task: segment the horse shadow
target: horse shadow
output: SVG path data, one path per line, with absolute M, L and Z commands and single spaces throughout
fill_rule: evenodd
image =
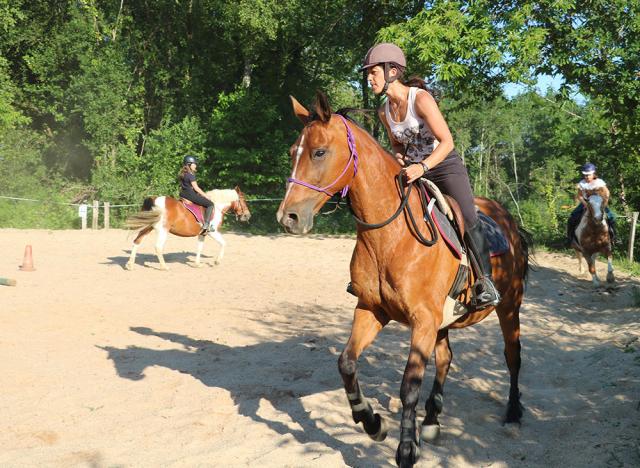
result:
M 164 253 L 163 255 L 166 263 L 171 267 L 171 263 L 182 264 L 188 264 L 195 259 L 196 253 L 188 251 L 178 252 Z M 135 267 L 140 267 L 156 269 L 159 267 L 158 258 L 156 254 L 138 253 L 136 255 L 136 263 Z M 129 261 L 131 250 L 122 250 L 127 256 L 117 256 L 107 257 L 108 262 L 104 262 L 101 264 L 112 265 L 117 265 L 124 269 L 127 262 Z M 201 259 L 208 259 L 213 258 L 213 256 L 202 253 L 201 255 Z
M 230 346 L 207 340 L 198 340 L 182 334 L 157 331 L 147 327 L 130 327 L 131 331 L 141 335 L 158 338 L 180 345 L 183 349 L 160 350 L 131 346 L 123 349 L 109 346 L 100 346 L 114 364 L 118 376 L 130 380 L 140 380 L 145 378 L 145 368 L 159 366 L 192 376 L 208 387 L 222 388 L 228 391 L 239 414 L 265 425 L 275 432 L 284 436 L 292 436 L 301 444 L 316 442 L 341 453 L 346 463 L 352 466 L 361 464 L 361 448 L 343 442 L 324 431 L 318 423 L 323 417 L 312 418 L 301 400 L 306 396 L 343 389 L 337 368 L 337 356 L 347 339 L 339 343 L 333 338 L 305 334 L 294 336 L 284 341 L 269 341 L 246 346 Z M 261 416 L 259 411 L 262 399 L 268 401 L 276 411 L 289 416 L 295 426 Z M 367 395 L 384 401 L 387 397 L 370 386 Z M 361 371 L 373 374 L 378 373 L 363 361 Z M 389 457 L 381 448 L 372 450 L 379 456 Z M 347 396 L 340 394 L 340 399 L 344 396 L 343 407 L 348 411 Z M 335 368 L 335 372 L 326 373 L 327 366 Z

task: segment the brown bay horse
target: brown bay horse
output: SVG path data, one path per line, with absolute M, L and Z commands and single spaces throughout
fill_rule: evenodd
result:
M 586 191 L 584 197 L 580 193 L 578 197 L 584 208 L 583 215 L 576 229 L 572 246 L 576 252 L 579 273 L 582 273 L 582 256 L 587 263 L 594 287 L 600 287 L 600 282 L 597 275 L 595 262 L 599 253 L 606 256 L 608 264 L 607 283 L 614 283 L 615 279 L 612 260 L 612 248 L 606 214 L 606 209 L 609 199 L 609 191 L 606 186 Z
M 347 191 L 354 216 L 368 223 L 377 223 L 389 219 L 394 212 L 405 211 L 383 227 L 373 228 L 358 224 L 356 244 L 351 261 L 350 270 L 353 289 L 358 298 L 349 339 L 338 363 L 355 424 L 362 422 L 366 433 L 374 440 L 384 440 L 387 432 L 386 423 L 366 399 L 357 378 L 357 359 L 389 321 L 394 320 L 411 328 L 410 350 L 400 389 L 402 412 L 400 442 L 395 456 L 399 466 L 413 466 L 419 455 L 419 441 L 415 419 L 418 399 L 427 360 L 435 352 L 436 375 L 430 395 L 425 405 L 426 413 L 420 432 L 420 438 L 429 442 L 434 441 L 440 433 L 438 414 L 442 411 L 444 383 L 452 360 L 448 329 L 462 328 L 479 322 L 493 312 L 493 307 L 468 313 L 447 326 L 443 324 L 443 304 L 461 262 L 440 238 L 429 248 L 419 242 L 416 233 L 408 224 L 405 209 L 400 206 L 399 189 L 394 180 L 400 169 L 399 164 L 372 136 L 353 122 L 331 111 L 325 96 L 319 93 L 314 113 L 310 112 L 292 97 L 293 111 L 305 126 L 290 151 L 293 167 L 285 195 L 277 214 L 278 220 L 290 234 L 304 234 L 312 230 L 314 217 L 334 193 Z M 522 302 L 528 267 L 529 247 L 523 234 L 507 211 L 495 201 L 479 198 L 475 200 L 480 210 L 495 220 L 506 235 L 510 245 L 506 254 L 492 258 L 493 276 L 503 300 L 495 307 L 504 339 L 506 360 L 510 376 L 510 387 L 505 422 L 519 423 L 522 413 L 518 380 L 521 361 L 519 311 Z M 408 198 L 408 207 L 415 213 L 422 213 L 416 189 Z M 423 235 L 429 236 L 429 230 L 422 226 Z M 465 298 L 469 302 L 468 287 Z
M 135 263 L 137 250 L 144 237 L 155 229 L 157 235 L 155 249 L 161 269 L 168 270 L 163 254 L 163 248 L 169 233 L 182 237 L 191 237 L 198 236 L 197 254 L 194 266 L 198 267 L 202 266 L 200 258 L 206 236 L 212 237 L 221 247 L 214 264 L 219 264 L 223 257 L 226 244 L 220 233 L 219 229 L 227 212 L 231 209 L 240 221 L 248 221 L 251 215 L 244 195 L 238 186 L 231 190 L 213 190 L 205 193 L 214 203 L 214 210 L 211 220 L 212 227 L 206 235 L 200 235 L 201 226 L 190 211 L 186 208 L 180 200 L 168 196 L 150 197 L 144 200 L 142 211 L 129 217 L 126 222 L 127 228 L 140 230 L 133 244 L 129 260 L 125 266 L 126 270 L 132 270 Z

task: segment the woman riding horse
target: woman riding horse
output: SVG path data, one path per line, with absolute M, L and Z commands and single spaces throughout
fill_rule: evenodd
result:
M 389 43 L 381 43 L 368 50 L 361 70 L 367 71 L 367 79 L 375 95 L 386 95 L 387 100 L 377 113 L 385 127 L 397 159 L 403 167 L 402 171 L 409 184 L 422 176 L 434 182 L 443 193 L 454 198 L 460 206 L 464 219 L 467 245 L 472 250 L 480 269 L 477 281 L 473 288 L 477 308 L 498 305 L 500 296 L 492 280 L 489 246 L 483 226 L 478 217 L 467 171 L 454 147 L 453 138 L 435 100 L 429 92 L 423 80 L 415 77 L 406 82 L 400 80 L 406 67 L 406 61 L 403 51 L 396 45 Z
M 188 155 L 183 158 L 183 166 L 179 173 L 178 177 L 180 182 L 180 197 L 201 206 L 205 207 L 205 211 L 202 228 L 201 235 L 205 235 L 210 227 L 211 216 L 214 209 L 214 203 L 208 198 L 206 193 L 201 189 L 197 183 L 195 175 L 197 168 L 197 159 L 193 156 Z
M 581 173 L 583 177 L 576 186 L 577 190 L 577 196 L 578 200 L 582 199 L 586 200 L 588 198 L 587 191 L 597 189 L 602 187 L 606 187 L 605 181 L 597 176 L 597 168 L 593 163 L 587 162 L 581 168 Z M 570 246 L 574 240 L 575 231 L 584 213 L 585 208 L 583 203 L 579 202 L 570 215 L 567 225 L 567 245 Z M 605 210 L 607 217 L 607 222 L 609 229 L 611 243 L 612 247 L 616 241 L 616 231 L 615 226 L 616 220 L 615 215 L 607 206 Z

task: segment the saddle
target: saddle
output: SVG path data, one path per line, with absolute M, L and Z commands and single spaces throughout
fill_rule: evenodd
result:
M 205 208 L 190 201 L 186 199 L 182 198 L 180 200 L 183 205 L 189 212 L 193 214 L 197 222 L 202 225 L 204 224 L 204 216 Z
M 469 250 L 464 242 L 464 219 L 458 204 L 452 197 L 442 194 L 436 184 L 425 178 L 419 180 L 420 189 L 424 191 L 427 204 L 424 215 L 426 220 L 430 216 L 439 233 L 452 252 L 460 261 L 456 275 L 449 290 L 443 309 L 443 321 L 440 329 L 445 328 L 464 315 L 475 310 L 469 304 L 469 291 L 472 279 L 472 268 L 476 259 L 471 260 L 468 255 Z M 479 219 L 482 223 L 490 245 L 491 257 L 503 254 L 509 249 L 509 243 L 500 226 L 491 218 L 483 213 L 476 207 Z M 477 269 L 473 268 L 476 277 Z

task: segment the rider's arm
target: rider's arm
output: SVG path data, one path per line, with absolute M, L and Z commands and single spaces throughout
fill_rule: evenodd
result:
M 430 169 L 444 160 L 454 148 L 454 142 L 448 126 L 444 118 L 441 113 L 435 100 L 429 92 L 417 92 L 415 99 L 415 110 L 419 117 L 422 118 L 431 130 L 434 136 L 440 143 L 434 150 L 424 161 Z
M 380 120 L 384 126 L 393 150 L 395 159 L 404 167 L 404 159 L 403 161 L 404 153 L 404 146 L 395 139 L 391 131 L 385 115 L 384 106 L 378 109 L 378 115 Z
M 191 183 L 192 188 L 196 191 L 195 192 L 206 198 L 208 198 L 205 192 L 200 189 L 195 179 Z

